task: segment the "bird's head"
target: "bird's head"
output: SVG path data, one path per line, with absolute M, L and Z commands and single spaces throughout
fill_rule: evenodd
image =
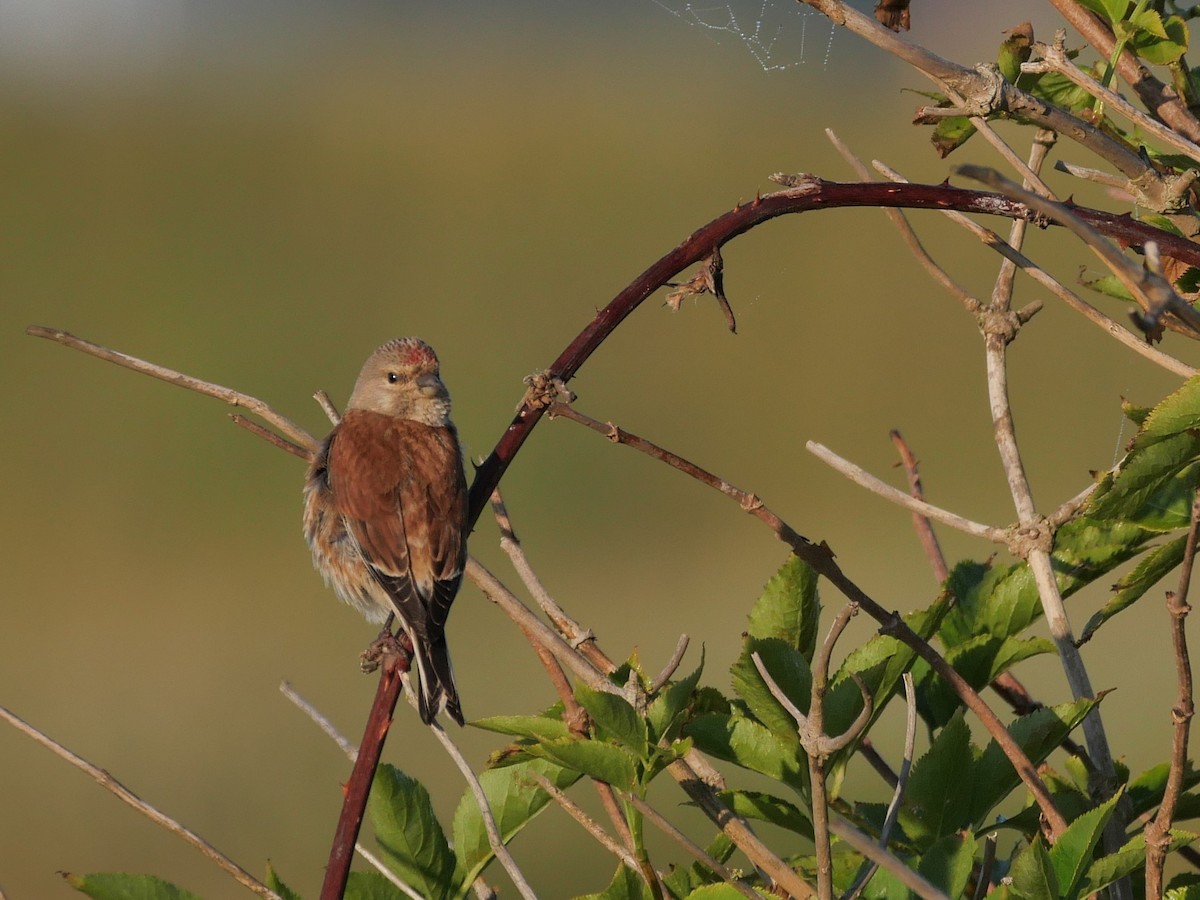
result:
M 439 375 L 439 362 L 433 349 L 419 338 L 407 337 L 394 339 L 379 347 L 365 363 L 359 375 L 348 404 L 348 409 L 359 409 L 417 421 L 430 426 L 445 426 L 449 421 L 451 403 L 448 392 Z

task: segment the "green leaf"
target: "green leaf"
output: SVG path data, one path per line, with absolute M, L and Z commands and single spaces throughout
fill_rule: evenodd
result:
M 1108 885 L 1141 869 L 1145 864 L 1145 846 L 1144 833 L 1140 831 L 1118 851 L 1096 860 L 1089 869 L 1078 892 L 1080 896 L 1085 896 L 1099 891 Z M 1198 835 L 1178 829 L 1172 829 L 1169 852 L 1200 839 Z
M 819 626 L 821 609 L 817 589 L 817 575 L 810 566 L 797 556 L 792 554 L 765 586 L 761 595 L 750 612 L 747 633 L 752 637 L 760 639 L 776 638 L 785 642 L 810 661 L 814 650 Z
M 1128 0 L 1076 0 L 1079 4 L 1104 18 L 1111 26 L 1123 20 L 1128 8 Z
M 641 875 L 622 864 L 618 869 L 611 883 L 603 892 L 581 896 L 576 900 L 651 900 L 651 895 Z
M 1032 26 L 1027 22 L 1008 31 L 1007 36 L 1001 45 L 997 59 L 997 66 L 1002 76 L 1010 83 L 1016 83 L 1021 76 L 1021 65 L 1029 60 L 1032 51 L 1033 37 Z
M 702 646 L 699 665 L 691 674 L 676 682 L 672 682 L 660 689 L 647 709 L 647 719 L 652 733 L 651 740 L 655 743 L 662 741 L 670 742 L 678 738 L 685 714 L 693 701 L 705 661 L 705 652 Z
M 1124 576 L 1113 586 L 1114 594 L 1105 606 L 1090 617 L 1083 630 L 1079 639 L 1080 644 L 1086 643 L 1105 622 L 1137 601 L 1152 587 L 1182 562 L 1187 536 L 1181 536 L 1169 542 L 1153 549 L 1145 555 L 1133 570 Z
M 972 788 L 977 752 L 970 742 L 970 732 L 960 710 L 936 736 L 926 754 L 914 763 L 899 815 L 900 824 L 917 846 L 927 850 L 939 839 L 958 831 L 970 822 Z
M 726 883 L 718 883 L 703 886 L 688 894 L 686 900 L 743 900 L 743 894 L 731 885 Z
M 623 697 L 604 691 L 594 690 L 582 682 L 578 682 L 575 689 L 575 697 L 601 731 L 599 736 L 615 739 L 639 758 L 645 760 L 649 755 L 647 723 Z
M 1076 889 L 1093 860 L 1094 851 L 1121 795 L 1119 790 L 1113 797 L 1096 808 L 1076 818 L 1063 833 L 1049 852 L 1050 859 L 1055 871 L 1057 882 L 1064 896 L 1073 896 Z
M 478 777 L 502 840 L 507 843 L 551 802 L 550 796 L 533 781 L 533 773 L 540 774 L 561 790 L 578 780 L 578 774 L 547 762 L 534 760 L 504 768 L 484 771 Z M 457 861 L 454 882 L 456 886 L 455 897 L 462 897 L 469 893 L 472 884 L 493 857 L 479 808 L 473 793 L 468 790 L 463 796 L 455 812 L 452 830 Z
M 268 862 L 265 882 L 267 886 L 284 900 L 301 900 L 301 896 L 296 892 L 289 888 L 279 877 L 272 864 Z
M 1151 811 L 1161 804 L 1166 788 L 1170 768 L 1168 763 L 1164 762 L 1147 770 L 1128 782 L 1126 793 L 1131 803 L 1133 816 L 1140 815 Z M 1200 772 L 1188 771 L 1184 776 L 1182 787 L 1186 792 L 1200 783 Z M 1176 821 L 1182 820 L 1177 810 Z
M 763 639 L 746 638 L 742 653 L 731 668 L 733 689 L 745 702 L 752 714 L 780 739 L 790 743 L 798 742 L 798 725 L 792 716 L 774 696 L 759 672 L 752 657 L 757 653 L 774 682 L 801 712 L 807 713 L 810 704 L 811 678 L 807 660 L 794 648 L 782 640 L 773 638 Z
M 1189 524 L 1191 497 L 1196 485 L 1197 461 L 1200 456 L 1200 436 L 1190 431 L 1158 438 L 1149 443 L 1140 443 L 1146 432 L 1144 428 L 1135 439 L 1134 447 L 1114 473 L 1110 473 L 1101 481 L 1087 507 L 1085 515 L 1096 520 L 1128 522 L 1159 531 L 1171 530 Z M 1148 422 L 1155 421 L 1153 412 Z
M 471 721 L 471 726 L 498 733 L 515 736 L 537 741 L 544 740 L 558 740 L 572 737 L 571 732 L 567 725 L 560 719 L 543 716 L 510 715 L 485 718 Z
M 807 816 L 796 806 L 788 801 L 763 792 L 739 791 L 720 791 L 719 796 L 734 812 L 746 818 L 764 821 L 801 835 L 810 840 L 814 837 L 812 825 Z
M 968 118 L 960 116 L 949 116 L 940 119 L 934 128 L 930 138 L 931 143 L 940 158 L 945 158 L 968 141 L 975 134 L 977 129 Z
M 557 741 L 546 741 L 526 748 L 531 755 L 625 790 L 631 790 L 637 782 L 638 759 L 624 747 L 603 741 L 583 739 L 569 739 Z
M 1177 61 L 1187 51 L 1189 40 L 1188 28 L 1183 19 L 1174 15 L 1163 21 L 1157 12 L 1147 8 L 1136 20 L 1138 30 L 1128 44 L 1141 58 L 1155 65 L 1168 65 Z
M 1141 449 L 1155 442 L 1169 438 L 1191 429 L 1200 428 L 1200 374 L 1192 377 L 1178 389 L 1154 407 L 1134 440 L 1134 449 Z
M 1081 275 L 1079 280 L 1080 284 L 1101 294 L 1124 302 L 1131 303 L 1135 302 L 1132 294 L 1126 286 L 1114 275 L 1104 275 L 1090 278 L 1086 278 Z
M 1040 834 L 1022 850 L 1014 861 L 1010 872 L 1013 896 L 1029 900 L 1059 900 L 1064 896 L 1060 890 L 1055 871 Z
M 1099 700 L 1082 699 L 1075 702 L 1044 708 L 1019 718 L 1009 725 L 1007 730 L 1035 766 L 1041 763 L 1082 720 Z M 975 769 L 973 804 L 970 821 L 981 824 L 992 808 L 1021 784 L 1020 778 L 994 738 L 984 750 Z
M 687 866 L 675 866 L 663 880 L 673 897 L 684 897 L 699 888 L 721 880 L 709 869 L 697 862 Z M 712 842 L 706 849 L 707 855 L 723 864 L 732 856 L 736 849 L 732 841 L 722 833 L 718 833 Z
M 406 896 L 381 873 L 376 871 L 356 871 L 350 871 L 343 900 L 406 900 Z
M 707 714 L 699 716 L 686 726 L 685 734 L 693 738 L 698 749 L 708 754 L 781 781 L 801 793 L 807 789 L 807 764 L 798 744 L 786 744 L 761 724 L 736 712 L 732 714 Z
M 945 659 L 977 692 L 1020 661 L 1054 651 L 1052 642 L 1039 638 L 1020 639 L 1016 637 L 998 638 L 984 633 L 951 647 L 945 652 Z M 927 669 L 927 674 L 922 687 L 922 712 L 931 727 L 942 727 L 961 705 L 961 701 L 951 685 Z
M 975 838 L 969 834 L 952 834 L 944 837 L 933 844 L 921 857 L 917 868 L 919 873 L 950 897 L 958 897 L 963 896 L 971 875 L 975 849 Z
M 440 898 L 448 895 L 455 866 L 455 856 L 434 813 L 428 792 L 424 786 L 395 767 L 385 764 L 377 769 L 368 801 L 367 811 L 373 826 L 383 861 L 399 878 L 427 897 Z
M 150 875 L 118 873 L 97 873 L 85 875 L 61 873 L 71 887 L 97 900 L 201 900 L 198 896 L 166 881 Z

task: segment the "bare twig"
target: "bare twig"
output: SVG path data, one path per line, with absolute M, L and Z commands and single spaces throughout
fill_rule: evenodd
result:
M 349 759 L 352 763 L 356 760 L 358 753 L 358 748 L 348 739 L 318 710 L 301 695 L 295 689 L 288 681 L 284 680 L 280 685 L 280 690 L 287 698 L 313 721 L 325 734 L 331 738 Z
M 930 900 L 951 900 L 947 896 L 918 873 L 879 845 L 848 822 L 835 814 L 830 817 L 830 830 L 862 855 L 875 862 L 920 897 Z
M 223 401 L 231 405 L 248 410 L 274 426 L 311 453 L 318 447 L 317 440 L 293 421 L 277 412 L 261 400 L 226 387 L 205 381 L 91 342 L 60 329 L 31 324 L 26 330 L 26 334 L 51 340 L 115 364 Z
M 424 896 L 406 883 L 387 867 L 383 862 L 359 842 L 355 847 L 355 851 L 390 883 L 412 900 L 425 900 Z
M 926 555 L 932 567 L 938 584 L 943 584 L 949 576 L 949 570 L 936 535 L 928 518 L 919 512 L 913 511 L 913 524 Z M 890 436 L 900 455 L 902 464 L 907 476 L 911 496 L 919 500 L 925 500 L 917 459 L 898 430 L 892 429 Z
M 675 650 L 665 666 L 649 687 L 649 693 L 654 694 L 663 687 L 673 675 L 681 663 L 689 645 L 689 636 L 682 633 L 677 643 Z
M 652 807 L 634 794 L 626 793 L 625 798 L 653 824 L 683 848 L 687 853 L 730 885 L 740 894 L 753 900 L 761 900 L 761 896 L 738 879 L 735 874 L 718 861 L 712 857 Z
M 984 525 L 935 506 L 901 491 L 877 478 L 858 466 L 839 456 L 820 443 L 808 441 L 805 447 L 816 457 L 855 483 L 892 502 L 908 509 L 916 515 L 933 519 L 970 535 L 1003 544 L 1008 541 L 1005 529 Z
M 915 748 L 917 713 L 915 686 L 910 672 L 904 672 L 902 676 L 906 701 L 906 724 L 904 752 L 901 768 L 885 817 L 884 823 L 880 832 L 879 847 L 886 849 L 896 822 L 911 769 Z M 859 896 L 878 868 L 878 863 L 873 860 L 865 863 L 862 870 L 851 887 L 844 896 L 844 900 L 852 900 Z
M 481 783 L 460 751 L 441 725 L 435 720 L 428 725 L 430 729 L 452 759 L 467 783 L 477 803 L 493 854 L 512 880 L 517 890 L 525 900 L 536 900 L 536 895 L 528 883 L 516 862 L 510 854 L 497 825 Z
M 625 865 L 633 871 L 640 870 L 637 861 L 627 849 L 616 842 L 608 833 L 564 792 L 538 772 L 531 772 L 532 778 L 564 811 L 587 831 L 601 846 L 614 855 Z
M 1163 892 L 1163 872 L 1171 841 L 1170 831 L 1178 802 L 1184 787 L 1184 780 L 1190 766 L 1188 755 L 1190 724 L 1194 715 L 1193 678 L 1185 625 L 1189 611 L 1188 597 L 1200 530 L 1200 491 L 1193 498 L 1190 523 L 1177 591 L 1167 593 L 1167 608 L 1169 612 L 1178 686 L 1178 697 L 1172 709 L 1173 735 L 1171 759 L 1163 800 L 1154 819 L 1145 828 L 1146 850 L 1146 891 L 1148 897 L 1161 896 Z
M 133 793 L 109 773 L 83 758 L 1 705 L 0 718 L 87 775 L 119 799 L 161 827 L 187 842 L 250 891 L 269 900 L 281 900 L 277 894 L 197 834 Z
M 1058 282 L 1033 261 L 1013 248 L 997 234 L 955 211 L 943 211 L 951 220 L 968 230 L 989 247 L 1014 262 L 1028 275 L 1059 298 L 1074 310 L 1102 329 L 1129 349 L 1162 367 L 1185 378 L 1190 377 L 1196 373 L 1195 369 L 1146 343 L 1143 337 L 1135 335 Z M 877 160 L 872 165 L 893 182 L 906 183 L 905 179 L 889 167 Z
M 313 397 L 321 407 L 334 427 L 341 422 L 341 414 L 325 390 L 318 390 L 313 395 Z

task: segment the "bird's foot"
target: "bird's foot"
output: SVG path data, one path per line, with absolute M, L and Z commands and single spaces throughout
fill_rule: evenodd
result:
M 396 634 L 392 634 L 389 623 L 376 638 L 360 655 L 360 667 L 363 672 L 368 674 L 375 671 L 390 657 L 397 657 L 396 664 L 402 673 L 408 671 L 411 661 L 413 650 L 411 639 L 403 630 Z

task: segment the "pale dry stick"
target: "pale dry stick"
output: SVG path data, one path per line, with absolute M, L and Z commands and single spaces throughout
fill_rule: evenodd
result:
M 1012 324 L 1010 311 L 1016 268 L 1014 261 L 1005 258 L 998 273 L 987 315 L 981 318 L 980 327 L 984 336 L 988 394 L 995 441 L 1018 519 L 1018 527 L 1012 536 L 1012 552 L 1026 560 L 1035 580 L 1045 619 L 1074 699 L 1095 698 L 1088 671 L 1076 643 L 1051 559 L 1055 530 L 1037 510 L 1018 444 L 1008 385 L 1008 347 L 1020 330 Z M 1102 799 L 1107 799 L 1117 787 L 1117 775 L 1100 709 L 1092 708 L 1082 722 L 1088 753 L 1104 783 L 1100 787 Z M 1031 208 L 1047 214 L 1057 207 L 992 172 L 973 174 L 1002 189 L 1018 191 Z M 1109 854 L 1118 852 L 1124 843 L 1125 816 L 1117 812 L 1104 830 L 1103 845 Z M 1008 245 L 1020 252 L 1027 227 L 1025 219 L 1012 222 Z M 1127 879 L 1120 879 L 1110 888 L 1110 896 L 1117 900 L 1132 897 Z M 1031 168 L 1040 168 L 1047 149 L 1036 141 L 1031 150 Z M 1092 230 L 1079 221 L 1073 231 L 1086 241 Z M 1099 255 L 1106 261 L 1112 249 L 1104 238 L 1095 236 L 1107 248 Z M 1121 269 L 1128 261 L 1118 253 Z
M 269 900 L 281 900 L 277 894 L 201 837 L 133 793 L 109 773 L 83 758 L 13 713 L 5 707 L 0 706 L 0 718 L 87 775 L 119 799 L 161 827 L 188 843 L 250 891 Z
M 980 302 L 962 287 L 932 258 L 919 239 L 901 209 L 883 208 L 885 214 L 897 228 L 910 251 L 930 276 L 935 281 L 955 297 L 969 312 L 976 313 L 982 308 Z M 861 181 L 873 180 L 869 169 L 849 148 L 832 129 L 826 128 L 825 133 L 827 138 L 843 158 L 850 166 Z
M 1143 337 L 1134 334 L 1068 289 L 1030 259 L 1012 248 L 996 233 L 978 224 L 966 216 L 951 210 L 942 210 L 943 214 L 973 234 L 987 246 L 1014 262 L 1028 275 L 1088 320 L 1101 328 L 1124 346 L 1163 368 L 1184 378 L 1188 378 L 1196 374 L 1196 370 L 1177 359 L 1148 344 Z M 890 180 L 909 184 L 908 180 L 878 160 L 872 162 L 873 167 Z
M 563 810 L 592 836 L 599 844 L 616 857 L 632 871 L 641 871 L 638 862 L 629 851 L 615 840 L 592 818 L 565 793 L 540 773 L 531 772 L 531 777 Z
M 917 709 L 915 688 L 911 672 L 904 672 L 902 676 L 906 702 L 906 726 L 903 759 L 891 800 L 886 812 L 878 843 L 881 848 L 887 849 L 897 818 L 912 766 L 915 747 Z M 842 900 L 855 900 L 865 888 L 878 868 L 878 863 L 872 860 L 865 863 L 862 870 L 851 887 L 844 896 Z
M 85 340 L 61 329 L 32 325 L 26 329 L 26 334 L 51 340 L 115 364 L 223 401 L 236 407 L 244 408 L 276 427 L 288 437 L 311 453 L 317 449 L 319 442 L 309 433 L 259 399 L 223 386 L 208 382 Z
M 361 857 L 375 869 L 389 882 L 412 900 L 426 900 L 422 895 L 388 869 L 383 862 L 360 843 L 355 843 L 355 850 Z
M 1163 312 L 1169 312 L 1194 332 L 1200 334 L 1200 314 L 1177 294 L 1173 286 L 1153 265 L 1138 267 L 1113 243 L 1061 204 L 1050 201 L 1017 185 L 994 170 L 979 166 L 964 165 L 953 168 L 955 173 L 980 182 L 1046 216 L 1074 233 L 1112 272 L 1142 307 L 1144 320 L 1155 325 Z M 1153 260 L 1151 247 L 1146 246 L 1147 263 Z
M 654 694 L 665 685 L 679 667 L 689 645 L 690 640 L 688 634 L 681 634 L 672 656 L 659 674 L 652 682 L 649 689 L 649 693 Z
M 1190 765 L 1188 753 L 1190 727 L 1194 713 L 1193 678 L 1186 632 L 1186 619 L 1191 610 L 1188 597 L 1200 530 L 1200 491 L 1193 496 L 1191 518 L 1177 590 L 1166 594 L 1178 686 L 1178 697 L 1171 710 L 1173 733 L 1171 760 L 1163 799 L 1153 820 L 1145 826 L 1146 862 L 1146 893 L 1148 897 L 1162 896 L 1164 867 L 1172 839 L 1170 830 Z
M 720 877 L 740 894 L 752 900 L 761 900 L 761 896 L 739 880 L 735 874 L 685 835 L 660 813 L 640 798 L 631 793 L 624 793 L 625 798 L 655 826 L 678 844 L 690 855 L 704 866 Z
M 1040 59 L 1025 63 L 1021 67 L 1022 73 L 1038 74 L 1046 72 L 1054 72 L 1063 76 L 1121 115 L 1136 127 L 1151 135 L 1164 144 L 1196 160 L 1200 160 L 1200 146 L 1150 116 L 1127 101 L 1119 94 L 1106 87 L 1081 70 L 1070 58 L 1065 47 L 1066 33 L 1061 29 L 1056 32 L 1053 44 L 1035 42 L 1033 49 Z
M 830 830 L 863 856 L 875 862 L 912 891 L 925 900 L 952 900 L 948 896 L 927 880 L 915 870 L 910 868 L 894 855 L 874 842 L 871 838 L 834 813 L 830 818 Z
M 280 683 L 281 693 L 316 724 L 327 736 L 331 738 L 348 758 L 352 763 L 357 759 L 358 751 L 357 746 L 340 732 L 332 722 L 296 691 L 289 681 L 285 680 Z
M 889 501 L 927 518 L 935 520 L 972 536 L 982 538 L 995 543 L 1007 543 L 1007 533 L 1005 529 L 978 523 L 914 497 L 882 481 L 857 465 L 846 460 L 818 442 L 808 441 L 805 446 L 809 452 L 850 480 Z
M 333 426 L 340 424 L 341 414 L 325 390 L 318 390 L 313 394 L 313 398 L 323 410 Z
M 436 719 L 428 726 L 459 769 L 476 800 L 492 851 L 513 882 L 517 890 L 525 900 L 536 900 L 536 895 L 510 853 L 500 833 L 480 781 L 455 744 Z

